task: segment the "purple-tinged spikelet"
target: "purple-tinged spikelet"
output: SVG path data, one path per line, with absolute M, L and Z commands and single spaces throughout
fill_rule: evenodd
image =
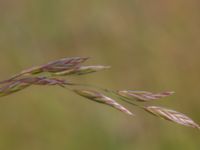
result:
M 0 84 L 7 83 L 13 81 L 13 80 L 18 78 L 22 76 L 31 75 L 42 73 L 48 72 L 49 73 L 54 73 L 69 70 L 77 67 L 82 63 L 88 59 L 88 57 L 74 57 L 70 58 L 65 58 L 50 62 L 44 65 L 34 67 L 24 70 L 18 74 L 17 74 L 6 80 L 0 82 Z
M 79 95 L 94 101 L 108 105 L 117 109 L 120 111 L 129 115 L 133 115 L 133 113 L 132 113 L 127 109 L 118 103 L 114 100 L 109 97 L 106 96 L 98 92 L 93 90 L 77 89 L 73 91 Z
M 163 108 L 164 107 L 153 106 L 149 106 L 145 108 L 146 111 L 152 113 L 154 115 L 164 119 L 168 120 L 172 122 L 186 126 L 187 126 L 200 129 L 200 126 L 192 120 L 192 119 L 185 115 L 179 112 L 169 109 Z
M 77 67 L 67 70 L 59 72 L 53 73 L 53 75 L 58 76 L 74 75 L 83 75 L 99 71 L 103 70 L 108 69 L 111 67 L 109 66 L 105 66 L 100 65 L 96 66 L 81 66 Z
M 145 91 L 140 91 L 124 90 L 120 90 L 122 91 L 117 91 L 117 94 L 128 99 L 136 99 L 138 101 L 144 102 L 160 99 L 171 95 L 175 92 L 169 91 L 158 93 L 153 93 Z

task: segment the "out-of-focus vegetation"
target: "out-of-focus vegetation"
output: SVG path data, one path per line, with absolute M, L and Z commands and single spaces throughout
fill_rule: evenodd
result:
M 94 84 L 113 89 L 126 89 L 155 91 L 170 90 L 176 91 L 175 95 L 162 101 L 163 104 L 190 115 L 196 122 L 200 122 L 200 96 L 199 92 L 200 86 L 200 2 L 196 0 L 185 1 L 177 0 L 160 1 L 134 0 L 83 0 L 59 0 L 55 1 L 51 0 L 0 0 L 0 64 L 1 70 L 0 79 L 6 79 L 11 75 L 31 66 L 39 65 L 58 58 L 72 56 L 92 56 L 91 63 L 98 64 L 112 65 L 111 69 L 104 72 L 73 78 L 73 80 L 84 83 Z M 169 150 L 199 150 L 200 131 L 176 125 L 147 115 L 128 105 L 130 110 L 137 113 L 135 119 L 101 105 L 94 103 L 58 87 L 39 87 L 35 86 L 10 96 L 1 98 L 0 105 L 0 149 L 5 150 L 81 150 L 93 149 L 98 150 L 130 150 L 134 149 L 141 150 Z

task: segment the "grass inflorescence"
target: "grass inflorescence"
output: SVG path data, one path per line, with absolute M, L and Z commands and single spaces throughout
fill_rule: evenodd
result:
M 75 83 L 61 78 L 59 77 L 66 77 L 72 75 L 84 75 L 89 73 L 93 73 L 98 71 L 111 68 L 108 66 L 98 65 L 86 66 L 82 65 L 89 57 L 72 57 L 70 58 L 65 58 L 50 62 L 49 63 L 24 70 L 17 74 L 7 79 L 0 82 L 1 87 L 0 88 L 0 97 L 9 95 L 22 90 L 28 87 L 34 85 L 45 86 L 56 86 L 56 85 L 71 91 L 81 96 L 96 102 L 107 105 L 116 109 L 130 116 L 134 116 L 134 114 L 114 99 L 118 99 L 126 102 L 140 109 L 142 109 L 149 113 L 153 114 L 155 116 L 178 124 L 195 128 L 200 129 L 200 126 L 187 116 L 181 113 L 174 110 L 169 109 L 158 106 L 143 106 L 143 103 L 149 102 L 170 96 L 175 92 L 171 91 L 166 91 L 158 93 L 154 93 L 146 91 L 122 90 L 116 90 L 116 91 L 95 86 L 91 85 Z M 134 102 L 139 102 L 139 104 Z

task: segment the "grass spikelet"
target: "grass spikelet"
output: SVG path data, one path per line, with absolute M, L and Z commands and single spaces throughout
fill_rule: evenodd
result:
M 76 89 L 73 91 L 79 95 L 94 101 L 108 105 L 115 108 L 120 111 L 129 115 L 134 115 L 131 112 L 120 104 L 118 103 L 114 100 L 109 97 L 106 96 L 96 91 L 92 90 L 78 89 Z
M 13 81 L 13 80 L 18 78 L 22 76 L 32 75 L 37 74 L 48 72 L 49 73 L 54 73 L 69 70 L 78 66 L 82 63 L 88 59 L 88 57 L 72 57 L 70 58 L 64 58 L 54 61 L 48 63 L 44 65 L 33 67 L 22 71 L 18 74 L 17 74 L 6 80 L 0 82 L 0 84 L 7 83 Z
M 4 85 L 4 86 L 0 88 L 0 97 L 9 95 L 22 90 L 28 87 L 29 86 L 31 85 L 28 83 L 23 83 L 19 81 L 13 81 L 9 83 L 10 84 Z
M 108 69 L 111 67 L 109 66 L 105 66 L 100 65 L 96 66 L 81 66 L 68 70 L 60 72 L 55 73 L 51 74 L 55 76 L 59 76 L 74 75 L 83 75 L 99 71 L 103 70 Z
M 185 115 L 181 113 L 174 110 L 168 109 L 162 107 L 154 106 L 149 106 L 145 108 L 146 111 L 151 113 L 156 116 L 157 116 L 166 120 L 168 120 L 172 122 L 186 126 L 200 129 L 200 126 L 192 120 L 192 119 Z
M 73 83 L 67 81 L 62 79 L 53 78 L 43 77 L 25 77 L 27 78 L 23 78 L 19 80 L 16 80 L 22 83 L 25 83 L 33 85 L 58 85 L 62 86 L 69 85 L 73 85 Z
M 134 99 L 141 102 L 146 102 L 159 99 L 172 95 L 175 92 L 169 91 L 159 93 L 155 93 L 144 91 L 138 91 L 124 90 L 120 90 L 122 91 L 117 91 L 117 94 L 128 99 Z
M 24 78 L 23 78 L 15 80 L 12 81 L 0 88 L 0 97 L 3 96 L 5 96 L 22 90 L 32 85 L 58 85 L 62 87 L 65 87 L 67 85 L 72 85 L 74 84 L 65 80 L 55 78 L 39 77 L 26 77 Z

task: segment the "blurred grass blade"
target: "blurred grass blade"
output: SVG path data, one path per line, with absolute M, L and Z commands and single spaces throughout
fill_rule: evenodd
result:
M 94 101 L 108 105 L 115 108 L 116 109 L 120 111 L 129 115 L 133 115 L 132 112 L 131 112 L 127 109 L 118 103 L 114 100 L 109 97 L 106 96 L 96 91 L 92 90 L 78 89 L 76 89 L 73 91 L 79 95 Z
M 117 94 L 128 99 L 136 99 L 138 101 L 142 102 L 146 102 L 159 99 L 172 95 L 175 92 L 169 91 L 158 93 L 153 93 L 145 91 L 138 91 L 124 90 L 120 90 L 122 91 L 117 91 Z
M 187 126 L 200 129 L 200 126 L 192 120 L 192 119 L 185 115 L 179 112 L 172 110 L 161 107 L 155 106 L 149 106 L 145 107 L 146 108 L 144 109 L 148 112 L 152 113 L 154 115 L 164 119 L 168 120 L 172 122 L 186 126 Z
M 61 72 L 53 73 L 53 75 L 58 76 L 74 75 L 83 75 L 99 71 L 103 70 L 108 69 L 111 67 L 109 66 L 105 66 L 99 65 L 97 66 L 82 66 L 70 69 L 71 70 L 66 70 Z

